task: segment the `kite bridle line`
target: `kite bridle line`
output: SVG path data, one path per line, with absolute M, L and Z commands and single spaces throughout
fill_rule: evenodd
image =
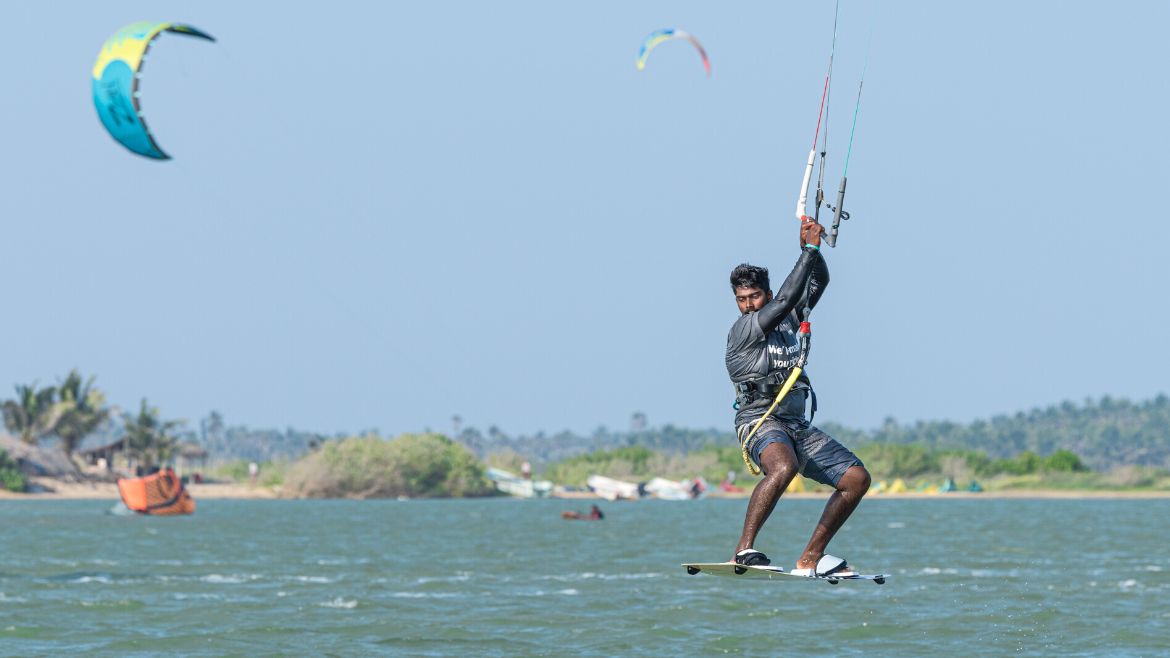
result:
M 829 94 L 835 49 L 839 0 L 835 12 L 833 37 L 831 50 L 814 137 L 806 165 L 795 214 L 798 220 L 805 221 L 807 214 L 808 191 L 817 151 L 817 143 L 820 133 L 822 118 L 825 118 L 825 125 L 826 129 L 823 146 L 820 154 L 821 160 L 817 191 L 815 215 L 819 216 L 819 208 L 823 199 L 822 187 L 827 146 L 828 123 L 825 113 Z
M 824 132 L 822 138 L 822 147 L 820 153 L 820 162 L 818 174 L 813 221 L 819 222 L 819 211 L 824 200 L 823 185 L 825 170 L 827 150 L 827 142 L 829 131 L 829 108 L 831 100 L 831 80 L 833 69 L 839 12 L 839 0 L 837 0 L 835 7 L 833 34 L 830 57 L 818 120 L 817 132 L 820 132 L 821 115 L 824 117 Z M 814 133 L 814 150 L 816 142 L 816 133 Z M 800 219 L 804 221 L 804 216 Z
M 823 182 L 827 152 L 828 120 L 826 113 L 829 101 L 839 15 L 839 0 L 836 1 L 832 45 L 813 142 L 806 164 L 795 213 L 800 222 L 819 222 L 819 209 L 824 201 Z M 763 424 L 796 383 L 803 372 L 811 347 L 810 300 L 810 280 L 805 286 L 805 305 L 801 310 L 801 321 L 798 333 L 800 349 L 797 361 L 775 398 L 762 416 L 758 419 L 741 445 L 742 457 L 751 475 L 760 475 L 761 470 L 751 459 L 749 453 L 750 442 Z M 819 169 L 813 216 L 808 215 L 808 190 L 817 153 L 817 140 L 822 138 Z M 833 231 L 828 240 L 831 247 L 835 246 L 837 227 L 841 219 L 848 219 L 848 213 L 841 213 L 845 183 L 843 177 L 834 217 Z M 855 131 L 857 112 L 860 101 L 860 89 L 859 85 L 858 105 L 855 109 L 853 127 Z M 848 155 L 851 151 L 853 136 L 852 131 L 846 161 L 846 171 L 848 163 Z M 820 132 L 822 120 L 826 126 L 823 139 Z
M 840 222 L 850 218 L 850 214 L 843 209 L 844 197 L 846 189 L 848 169 L 856 127 L 865 76 L 868 66 L 869 46 L 868 43 L 861 77 L 859 81 L 857 97 L 854 111 L 850 136 L 840 184 L 836 201 L 836 206 L 825 204 L 833 213 L 833 220 L 827 236 L 827 241 L 830 246 L 835 248 Z M 872 42 L 872 23 L 871 26 L 871 35 L 870 42 Z

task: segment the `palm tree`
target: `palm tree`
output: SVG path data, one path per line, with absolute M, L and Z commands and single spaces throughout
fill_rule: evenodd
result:
M 129 454 L 134 456 L 146 467 L 162 464 L 171 458 L 176 448 L 178 440 L 171 431 L 183 425 L 184 421 L 178 420 L 163 421 L 157 408 L 149 406 L 147 400 L 143 398 L 137 415 L 123 414 L 127 445 Z
M 35 382 L 29 386 L 17 385 L 15 388 L 17 395 L 16 399 L 4 401 L 2 407 L 5 427 L 11 432 L 16 433 L 25 444 L 34 445 L 43 437 L 53 434 L 59 421 L 67 406 L 56 400 L 58 389 L 51 387 L 38 390 Z
M 94 377 L 90 377 L 88 381 L 84 381 L 75 368 L 59 386 L 60 400 L 66 407 L 56 427 L 55 432 L 62 442 L 62 447 L 67 455 L 71 454 L 85 437 L 94 431 L 109 418 L 110 411 L 105 405 L 105 395 L 98 389 L 93 387 Z
M 646 429 L 648 422 L 646 414 L 640 411 L 636 411 L 631 415 L 630 424 L 630 432 L 640 432 Z
M 225 423 L 222 415 L 219 411 L 212 410 L 207 418 L 203 422 L 204 440 L 205 444 L 208 436 L 214 440 L 218 440 L 222 441 L 225 429 Z

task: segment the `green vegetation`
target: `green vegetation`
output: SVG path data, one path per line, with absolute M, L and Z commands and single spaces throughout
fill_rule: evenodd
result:
M 67 406 L 57 401 L 57 391 L 56 387 L 38 388 L 35 382 L 30 386 L 19 385 L 15 387 L 17 397 L 2 403 L 2 408 L 5 427 L 19 437 L 22 442 L 33 446 L 43 438 L 52 434 Z
M 1091 471 L 1077 455 L 1067 450 L 1058 450 L 1044 457 L 1027 450 L 1010 458 L 992 459 L 981 451 L 944 449 L 917 444 L 896 444 L 867 442 L 855 446 L 855 453 L 865 462 L 875 481 L 903 479 L 913 488 L 916 484 L 939 483 L 948 478 L 952 479 L 962 487 L 971 480 L 978 480 L 987 490 L 1020 489 L 1114 489 L 1139 487 L 1149 489 L 1170 488 L 1170 470 L 1145 467 L 1119 467 L 1106 472 Z
M 172 459 L 178 444 L 178 439 L 173 430 L 182 425 L 182 421 L 171 420 L 167 421 L 162 420 L 158 409 L 150 406 L 145 398 L 141 400 L 139 412 L 135 415 L 123 413 L 123 421 L 129 456 L 147 468 L 167 463 Z
M 75 368 L 56 386 L 41 388 L 36 384 L 15 386 L 16 398 L 1 402 L 5 427 L 27 445 L 36 445 L 47 439 L 58 439 L 61 450 L 70 456 L 85 438 L 104 429 L 108 431 L 111 409 L 107 406 L 105 394 L 94 386 L 95 377 L 84 378 Z M 163 421 L 157 408 L 151 407 L 144 398 L 136 415 L 122 414 L 122 423 L 129 458 L 136 459 L 145 467 L 163 464 L 172 459 L 178 444 L 176 430 L 183 421 Z
M 37 384 L 15 386 L 16 398 L 3 401 L 2 405 L 4 424 L 9 431 L 14 433 L 26 444 L 35 445 L 45 438 L 54 436 L 60 439 L 62 447 L 66 454 L 71 454 L 83 438 L 92 433 L 109 418 L 109 413 L 104 394 L 93 386 L 94 378 L 85 379 L 73 369 L 57 387 L 38 388 Z
M 1104 473 L 1090 471 L 1071 473 L 1050 472 L 1021 475 L 1002 475 L 987 481 L 989 490 L 1026 490 L 1043 489 L 1081 491 L 1170 491 L 1170 471 L 1140 467 L 1128 467 Z
M 15 386 L 16 397 L 0 402 L 5 428 L 27 445 L 41 447 L 42 442 L 47 442 L 49 448 L 58 447 L 66 456 L 65 462 L 77 466 L 69 459 L 88 436 L 112 431 L 111 410 L 102 391 L 94 386 L 95 377 L 85 378 L 74 368 L 56 386 L 40 387 L 35 383 Z M 183 421 L 163 421 L 157 408 L 151 407 L 144 398 L 137 414 L 121 414 L 121 436 L 107 436 L 107 443 L 121 437 L 126 448 L 126 457 L 147 468 L 172 461 L 178 447 L 179 435 L 175 433 Z M 22 491 L 27 484 L 14 468 L 0 466 L 0 487 Z
M 982 452 L 938 449 L 930 446 L 871 443 L 857 445 L 855 451 L 873 475 L 875 481 L 903 479 L 912 489 L 940 484 L 949 477 L 964 487 L 972 480 L 978 480 L 987 490 L 1026 489 L 1077 489 L 1106 490 L 1129 489 L 1170 490 L 1170 470 L 1142 467 L 1124 467 L 1104 473 L 1088 470 L 1076 454 L 1062 450 L 1043 457 L 1027 451 L 1012 458 L 992 459 Z M 656 476 L 674 480 L 688 479 L 700 475 L 710 483 L 721 482 L 729 471 L 735 471 L 738 484 L 750 487 L 757 479 L 748 475 L 737 447 L 707 447 L 686 455 L 673 454 L 637 446 L 584 454 L 549 465 L 542 476 L 559 484 L 583 486 L 588 476 L 596 474 L 632 482 L 644 482 Z M 816 487 L 816 483 L 806 482 L 806 486 Z
M 379 498 L 405 496 L 414 497 L 466 497 L 492 495 L 496 490 L 485 477 L 483 465 L 464 447 L 439 434 L 406 434 L 389 441 L 374 435 L 330 441 L 290 467 L 284 481 L 285 495 L 310 498 Z
M 10 458 L 6 451 L 0 449 L 0 489 L 16 492 L 21 492 L 26 489 L 27 483 L 17 463 Z
M 509 448 L 505 448 L 501 450 L 487 455 L 483 460 L 486 466 L 510 472 L 518 475 L 522 471 L 522 466 L 527 460 L 520 454 Z
M 964 424 L 941 421 L 923 421 L 903 426 L 888 418 L 880 429 L 869 431 L 850 430 L 834 424 L 823 425 L 827 431 L 850 446 L 865 441 L 922 445 L 940 449 L 958 449 L 984 452 L 993 458 L 1010 458 L 1025 452 L 1048 456 L 1063 449 L 1079 456 L 1088 468 L 1102 472 L 1121 465 L 1170 468 L 1170 399 L 1162 393 L 1151 400 L 1135 403 L 1106 396 L 1097 401 L 1087 400 L 1079 406 L 1071 402 Z
M 583 486 L 588 475 L 599 474 L 635 482 L 657 477 L 679 480 L 699 475 L 711 482 L 721 481 L 730 470 L 750 483 L 732 431 L 684 429 L 669 424 L 652 429 L 641 412 L 632 415 L 629 431 L 613 431 L 601 426 L 586 436 L 568 432 L 511 436 L 495 426 L 482 433 L 454 415 L 455 442 L 435 434 L 407 435 L 391 441 L 380 439 L 374 431 L 350 438 L 298 431 L 227 427 L 216 411 L 201 422 L 199 436 L 183 429 L 183 421 L 166 420 L 143 398 L 136 413 L 113 418 L 104 394 L 74 369 L 55 386 L 17 385 L 15 398 L 2 401 L 4 427 L 28 445 L 57 441 L 66 455 L 75 452 L 87 436 L 126 447 L 126 458 L 148 468 L 174 460 L 182 440 L 198 439 L 219 466 L 209 474 L 248 483 L 247 463 L 261 463 L 259 486 L 283 485 L 295 496 L 442 496 L 481 495 L 490 492 L 480 461 L 515 473 L 528 461 L 537 475 L 562 484 Z M 1162 395 L 1137 403 L 1105 397 L 1078 405 L 1071 402 L 965 424 L 927 420 L 906 425 L 889 418 L 877 429 L 859 430 L 821 422 L 821 427 L 858 453 L 877 480 L 897 478 L 920 482 L 938 482 L 949 477 L 961 485 L 976 478 L 988 489 L 1036 487 L 1170 489 L 1170 397 Z M 24 480 L 11 465 L 0 471 L 4 488 L 24 488 Z
M 271 461 L 258 463 L 259 471 L 256 485 L 264 487 L 274 487 L 281 486 L 291 465 L 289 461 L 284 459 L 279 459 Z M 210 470 L 207 475 L 214 479 L 225 479 L 240 483 L 250 483 L 251 479 L 248 467 L 250 462 L 242 459 L 222 464 Z
M 854 451 L 865 464 L 875 478 L 908 478 L 931 475 L 940 475 L 957 479 L 969 479 L 974 476 L 985 478 L 1001 475 L 1035 475 L 1039 474 L 1084 472 L 1088 470 L 1077 455 L 1069 451 L 1059 450 L 1044 458 L 1028 450 L 1010 459 L 991 459 L 980 451 L 939 449 L 915 444 L 892 444 L 868 442 L 854 446 Z
M 573 457 L 551 465 L 545 470 L 543 477 L 564 485 L 583 486 L 590 475 L 596 474 L 633 482 L 641 482 L 656 477 L 679 480 L 702 476 L 709 482 L 721 482 L 729 471 L 735 471 L 738 477 L 748 475 L 738 447 L 726 447 L 708 446 L 687 454 L 675 454 L 654 450 L 641 446 L 633 446 L 593 452 Z
M 67 455 L 71 454 L 85 437 L 92 433 L 109 418 L 110 412 L 106 405 L 105 395 L 93 386 L 94 376 L 84 381 L 76 370 L 72 370 L 61 384 L 58 390 L 62 412 L 54 428 L 54 433 L 61 439 L 62 447 Z
M 1170 397 L 1159 395 L 1153 399 L 1137 403 L 1105 397 L 1078 405 L 1070 402 L 1011 415 L 1004 415 L 964 424 L 942 421 L 923 421 L 903 426 L 891 418 L 874 430 L 851 429 L 831 422 L 816 423 L 844 444 L 853 448 L 866 443 L 917 445 L 940 451 L 981 452 L 991 460 L 1012 459 L 1026 451 L 1044 457 L 1063 450 L 1078 456 L 1085 467 L 1101 472 L 1127 465 L 1170 469 Z M 473 427 L 463 428 L 456 438 L 481 456 L 507 449 L 524 456 L 537 469 L 584 453 L 630 446 L 640 446 L 672 454 L 690 454 L 711 446 L 735 446 L 737 442 L 731 430 L 695 430 L 668 425 L 646 430 L 644 418 L 638 417 L 629 432 L 617 432 L 600 427 L 587 436 L 566 432 L 556 434 L 510 435 L 493 426 L 485 434 Z

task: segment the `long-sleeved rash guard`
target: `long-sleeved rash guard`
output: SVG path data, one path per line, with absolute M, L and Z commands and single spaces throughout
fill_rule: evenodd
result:
M 773 298 L 760 310 L 741 315 L 729 331 L 726 352 L 726 364 L 732 384 L 761 379 L 773 374 L 784 378 L 796 364 L 800 349 L 797 331 L 800 322 L 798 311 L 806 307 L 805 294 L 807 289 L 809 308 L 815 307 L 829 281 L 827 264 L 818 250 L 805 248 L 795 266 Z M 772 414 L 778 417 L 803 417 L 809 381 L 805 372 L 800 379 L 804 386 L 793 388 Z M 766 411 L 773 399 L 762 397 L 738 409 L 735 420 L 737 426 L 756 420 Z

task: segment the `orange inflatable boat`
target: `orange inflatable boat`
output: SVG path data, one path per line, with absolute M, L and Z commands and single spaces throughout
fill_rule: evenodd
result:
M 128 509 L 142 514 L 163 515 L 192 514 L 195 510 L 195 503 L 179 479 L 170 467 L 148 476 L 128 479 L 119 479 L 117 483 L 123 501 Z

